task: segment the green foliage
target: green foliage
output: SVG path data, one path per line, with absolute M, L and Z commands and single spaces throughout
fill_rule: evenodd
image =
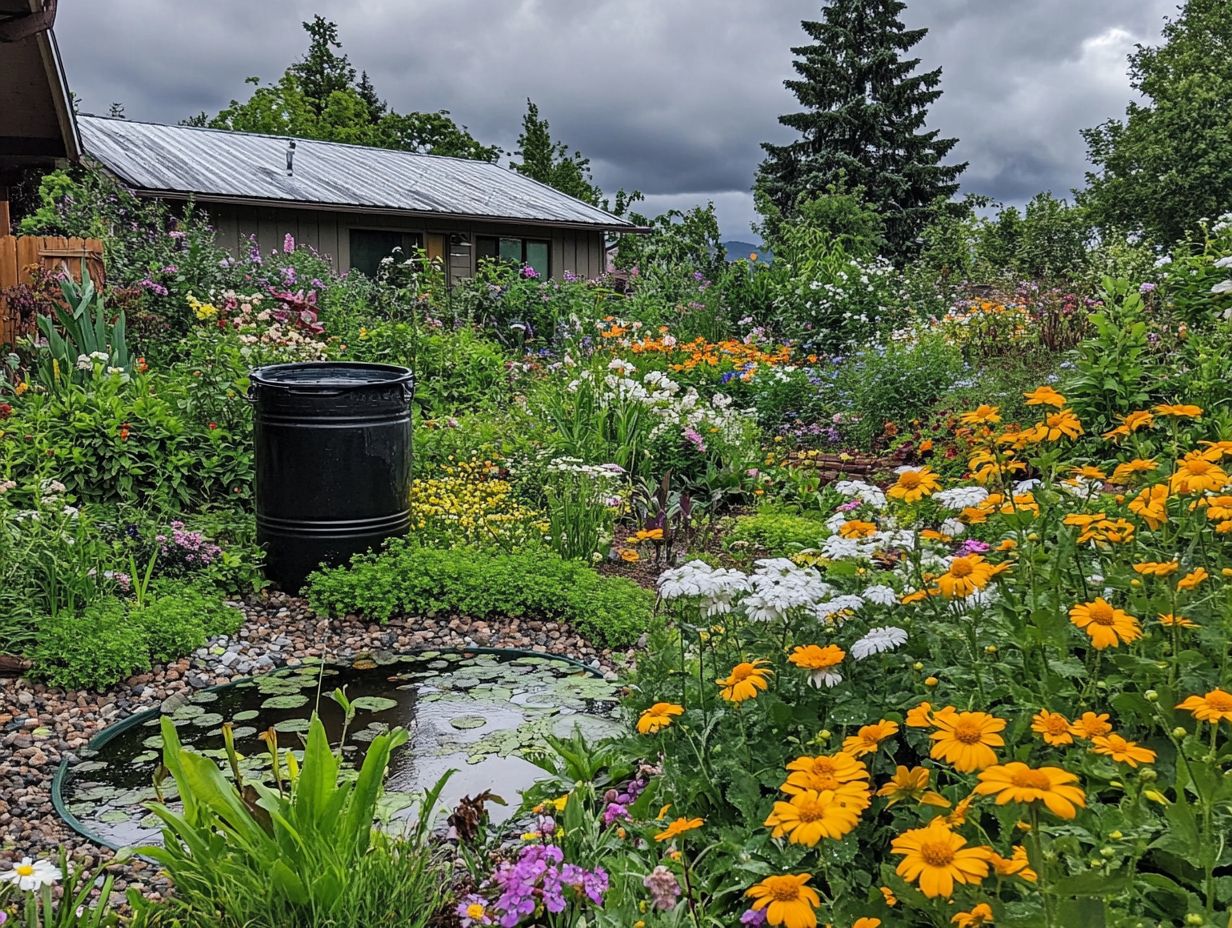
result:
M 630 217 L 636 224 L 650 226 L 651 233 L 643 235 L 626 235 L 619 238 L 616 266 L 622 269 L 636 269 L 639 287 L 679 285 L 691 279 L 693 272 L 711 280 L 716 279 L 724 269 L 726 257 L 713 202 L 687 211 L 670 210 L 652 219 L 635 214 Z
M 155 596 L 142 607 L 135 607 L 130 611 L 129 621 L 143 628 L 151 659 L 157 663 L 170 661 L 201 647 L 211 637 L 233 634 L 243 624 L 243 613 L 220 602 L 217 594 L 185 583 L 159 583 Z
M 223 928 L 277 928 L 286 924 L 313 928 L 423 928 L 442 901 L 444 876 L 425 842 L 442 782 L 423 799 L 418 823 L 404 839 L 389 838 L 372 828 L 391 754 L 409 740 L 401 727 L 375 736 L 368 748 L 356 779 L 341 776 L 341 750 L 331 751 L 322 722 L 313 714 L 301 767 L 287 750 L 285 758 L 270 742 L 278 789 L 253 782 L 228 780 L 214 761 L 181 746 L 171 719 L 163 719 L 164 764 L 174 779 L 184 808 L 181 814 L 160 803 L 150 808 L 163 822 L 163 846 L 140 848 L 166 871 L 177 887 L 167 909 L 188 924 L 209 923 Z M 231 770 L 238 771 L 238 756 L 228 747 Z M 338 700 L 347 709 L 345 695 Z
M 584 635 L 612 647 L 630 644 L 650 623 L 652 595 L 628 580 L 602 577 L 585 564 L 562 559 L 552 551 L 529 548 L 511 553 L 461 549 L 439 550 L 420 547 L 410 541 L 394 540 L 382 552 L 355 557 L 348 567 L 320 571 L 311 576 L 306 594 L 315 611 L 332 615 L 359 613 L 383 622 L 395 615 L 431 615 L 457 613 L 477 618 L 529 617 L 565 621 Z
M 40 315 L 36 320 L 39 332 L 48 347 L 36 350 L 37 378 L 48 390 L 60 390 L 73 383 L 79 383 L 96 375 L 98 370 L 105 369 L 109 375 L 116 374 L 126 376 L 130 366 L 125 329 L 125 316 L 122 310 L 112 323 L 105 310 L 103 296 L 96 288 L 83 261 L 81 267 L 82 280 L 80 285 L 67 276 L 60 281 L 66 308 L 56 307 L 54 316 Z
M 538 106 L 527 98 L 527 112 L 523 118 L 521 135 L 518 140 L 519 149 L 514 154 L 523 160 L 510 164 L 515 171 L 593 205 L 599 205 L 603 192 L 592 182 L 588 160 L 577 150 L 570 153 L 567 144 L 552 139 L 548 121 L 540 116 Z
M 874 258 L 885 244 L 883 219 L 865 200 L 861 191 L 849 193 L 832 186 L 827 192 L 801 197 L 791 215 L 784 218 L 775 204 L 760 189 L 754 192 L 763 218 L 762 233 L 767 246 L 777 259 L 798 260 L 809 252 L 837 244 L 849 255 L 862 259 Z
M 203 113 L 187 121 L 190 125 L 325 140 L 494 162 L 501 153 L 499 147 L 483 145 L 450 118 L 448 111 L 399 114 L 380 101 L 366 74 L 358 85 L 355 81 L 355 71 L 346 56 L 333 52 L 340 47 L 335 24 L 318 16 L 303 25 L 310 37 L 310 47 L 304 59 L 291 65 L 275 83 L 263 85 L 255 76 L 246 81 L 255 88 L 247 101 L 232 100 L 228 106 L 211 118 Z
M 862 348 L 850 356 L 840 369 L 836 382 L 837 407 L 844 410 L 841 430 L 861 447 L 869 447 L 882 433 L 886 423 L 920 416 L 955 383 L 964 370 L 960 351 L 941 337 L 928 335 L 911 342 L 894 342 Z
M 1063 389 L 1075 412 L 1090 432 L 1102 431 L 1115 425 L 1120 416 L 1142 407 L 1149 395 L 1149 374 L 1146 361 L 1148 342 L 1143 300 L 1136 287 L 1126 280 L 1106 279 L 1103 283 L 1103 308 L 1091 314 L 1090 319 L 1095 334 L 1079 346 L 1074 372 L 1066 378 Z
M 746 547 L 750 546 L 777 555 L 788 555 L 803 549 L 816 548 L 830 532 L 820 520 L 770 508 L 764 508 L 753 514 L 735 517 L 725 537 L 725 543 L 729 548 Z
M 39 184 L 37 195 L 39 205 L 21 220 L 17 230 L 23 235 L 64 236 L 69 237 L 97 237 L 106 230 L 101 216 L 64 207 L 86 196 L 87 190 L 74 174 L 64 170 L 57 169 L 43 176 Z M 1 230 L 7 235 L 8 229 Z
M 144 625 L 130 621 L 127 605 L 118 598 L 104 597 L 89 603 L 80 614 L 64 610 L 39 622 L 39 639 L 32 652 L 35 665 L 32 674 L 64 689 L 103 689 L 149 666 L 149 645 Z
M 1145 100 L 1130 103 L 1122 120 L 1112 119 L 1083 133 L 1094 170 L 1087 175 L 1088 187 L 1080 197 L 1098 224 L 1106 229 L 1143 230 L 1151 240 L 1165 245 L 1197 233 L 1201 218 L 1217 216 L 1232 203 L 1232 148 L 1228 146 L 1226 114 L 1232 105 L 1232 61 L 1225 52 L 1232 39 L 1232 19 L 1223 0 L 1188 0 L 1165 26 L 1161 46 L 1139 45 L 1130 58 L 1130 83 Z
M 801 23 L 812 44 L 792 48 L 797 78 L 784 82 L 805 109 L 779 118 L 781 123 L 799 133 L 799 138 L 785 145 L 762 144 L 768 156 L 759 169 L 757 185 L 782 216 L 794 216 L 802 200 L 834 190 L 861 191 L 884 220 L 887 247 L 894 256 L 913 254 L 920 231 L 958 189 L 957 179 L 966 166 L 941 164 L 956 143 L 924 128 L 929 108 L 940 96 L 941 70 L 915 73 L 919 60 L 905 57 L 927 34 L 927 29 L 907 29 L 899 17 L 907 5 L 899 0 L 837 0 L 824 6 L 821 20 Z

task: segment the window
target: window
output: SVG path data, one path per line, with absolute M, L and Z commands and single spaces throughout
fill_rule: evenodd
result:
M 476 241 L 476 252 L 477 260 L 497 260 L 509 262 L 520 267 L 528 266 L 534 269 L 538 275 L 545 278 L 550 276 L 550 242 L 544 241 L 505 237 L 480 237 Z
M 421 233 L 389 230 L 351 229 L 349 233 L 350 239 L 350 267 L 372 278 L 377 277 L 383 258 L 392 257 L 399 261 L 415 258 L 417 250 L 423 246 L 423 237 Z

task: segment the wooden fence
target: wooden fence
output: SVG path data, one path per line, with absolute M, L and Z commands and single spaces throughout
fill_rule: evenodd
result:
M 25 334 L 16 307 L 11 307 L 4 293 L 11 287 L 32 282 L 34 269 L 40 266 L 49 270 L 67 272 L 79 281 L 83 258 L 95 285 L 101 287 L 104 281 L 103 250 L 102 241 L 94 239 L 29 236 L 0 236 L 0 346 L 11 345 L 17 337 Z

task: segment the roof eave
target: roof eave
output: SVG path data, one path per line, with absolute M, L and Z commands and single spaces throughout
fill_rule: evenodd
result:
M 363 205 L 289 200 L 269 198 L 245 197 L 188 191 L 142 188 L 126 184 L 132 193 L 138 196 L 240 206 L 268 207 L 288 209 L 302 209 L 373 215 L 483 222 L 510 225 L 530 225 L 566 229 L 622 233 L 649 233 L 651 229 L 627 223 L 579 222 L 448 212 L 410 210 L 388 207 L 376 207 Z

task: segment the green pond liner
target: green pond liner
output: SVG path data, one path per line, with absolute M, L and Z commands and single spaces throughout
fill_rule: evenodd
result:
M 146 841 L 120 842 L 99 832 L 99 826 L 130 821 L 133 816 L 149 812 L 135 796 L 128 812 L 115 808 L 94 815 L 96 822 L 85 822 L 71 806 L 91 801 L 89 795 L 74 801 L 74 783 L 86 783 L 85 793 L 111 790 L 111 795 L 122 795 L 122 789 L 93 784 L 87 776 L 109 767 L 101 758 L 107 747 L 138 737 L 133 728 L 147 726 L 152 734 L 141 742 L 146 750 L 128 761 L 154 765 L 161 759 L 160 736 L 155 723 L 163 714 L 172 716 L 188 748 L 199 738 L 213 737 L 224 720 L 234 721 L 236 738 L 254 736 L 259 715 L 302 712 L 303 723 L 294 714 L 274 726 L 280 735 L 280 748 L 297 748 L 312 710 L 310 700 L 298 698 L 309 673 L 319 686 L 322 711 L 335 704 L 327 698 L 336 685 L 329 680 L 335 675 L 386 674 L 387 695 L 351 696 L 362 705 L 345 739 L 352 752 L 372 736 L 363 725 L 363 716 L 386 711 L 409 710 L 411 723 L 421 715 L 420 702 L 456 700 L 473 689 L 480 694 L 464 713 L 451 718 L 431 718 L 440 734 L 440 721 L 446 722 L 451 735 L 468 741 L 440 742 L 461 751 L 431 755 L 432 759 L 459 757 L 488 740 L 496 748 L 488 753 L 474 753 L 461 764 L 482 765 L 490 760 L 526 762 L 516 752 L 520 737 L 538 737 L 556 721 L 592 719 L 596 725 L 616 725 L 616 683 L 603 692 L 601 686 L 580 686 L 579 695 L 554 701 L 553 690 L 585 674 L 601 683 L 602 672 L 576 659 L 549 653 L 513 648 L 425 648 L 399 652 L 378 652 L 371 667 L 354 667 L 368 658 L 357 658 L 351 663 L 327 663 L 318 658 L 186 694 L 173 696 L 107 727 L 94 736 L 74 764 L 63 758 L 52 779 L 52 806 L 72 830 L 94 843 L 116 851 Z M 241 689 L 249 689 L 256 706 L 230 715 L 213 712 L 215 702 L 228 702 Z M 398 685 L 399 666 L 405 678 L 455 678 L 456 686 L 425 695 L 419 691 L 432 686 L 423 682 Z M 511 717 L 520 711 L 522 722 L 515 726 L 495 727 L 478 741 L 473 741 L 493 716 L 503 713 Z M 389 792 L 387 810 L 392 815 L 408 807 L 408 791 Z M 514 673 L 532 683 L 523 692 L 495 681 Z M 128 783 L 123 790 L 134 794 L 149 788 Z M 412 775 L 425 754 L 416 753 L 408 775 Z M 609 702 L 613 705 L 604 715 L 591 709 Z M 394 758 L 416 746 L 413 738 Z M 169 699 L 178 702 L 174 710 L 163 710 Z M 506 796 L 514 808 L 517 796 Z M 406 706 L 388 696 L 401 696 Z M 370 722 L 370 730 L 384 723 Z M 548 691 L 531 691 L 537 685 Z

